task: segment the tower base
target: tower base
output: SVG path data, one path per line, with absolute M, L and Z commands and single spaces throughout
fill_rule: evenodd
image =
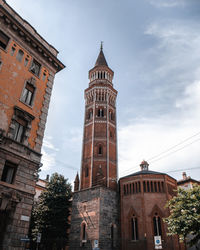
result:
M 119 214 L 118 208 L 119 208 L 118 196 L 117 192 L 108 188 L 104 187 L 96 187 L 88 189 L 79 191 L 73 194 L 72 211 L 71 221 L 70 242 L 70 250 L 87 249 L 91 249 L 110 250 L 119 249 L 119 224 L 118 220 Z

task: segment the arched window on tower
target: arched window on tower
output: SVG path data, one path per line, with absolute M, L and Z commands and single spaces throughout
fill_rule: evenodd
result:
M 99 145 L 98 148 L 98 154 L 101 155 L 103 154 L 103 149 L 102 145 Z
M 110 109 L 109 114 L 109 119 L 113 121 L 114 121 L 114 114 Z
M 109 117 L 111 121 L 112 119 L 112 113 L 113 112 L 109 111 Z
M 91 108 L 88 112 L 88 118 L 89 120 L 92 119 L 93 115 L 93 110 Z
M 101 107 L 99 110 L 98 108 L 98 117 L 104 117 L 104 111 Z
M 161 219 L 158 215 L 158 213 L 155 213 L 155 214 L 153 218 L 154 233 L 154 236 L 162 236 L 162 230 L 161 223 Z
M 131 239 L 135 241 L 138 240 L 138 224 L 137 217 L 133 214 L 132 218 L 131 219 Z

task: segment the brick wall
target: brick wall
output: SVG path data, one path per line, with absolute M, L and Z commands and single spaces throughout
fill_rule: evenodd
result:
M 83 244 L 85 249 L 92 249 L 94 242 L 94 240 L 98 240 L 100 249 L 104 250 L 115 249 L 119 249 L 118 236 L 119 227 L 118 220 L 118 210 L 119 206 L 117 193 L 110 189 L 103 187 L 98 187 L 80 191 L 73 194 L 72 213 L 71 223 L 70 242 L 70 250 L 82 249 Z M 82 242 L 81 228 L 84 222 L 86 225 L 86 242 Z M 113 226 L 113 241 L 111 238 L 111 226 Z

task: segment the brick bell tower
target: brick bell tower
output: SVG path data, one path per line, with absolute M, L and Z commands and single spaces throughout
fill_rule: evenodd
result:
M 80 249 L 84 246 L 85 249 L 97 248 L 106 250 L 113 249 L 118 249 L 118 210 L 117 179 L 117 144 L 116 121 L 116 102 L 117 92 L 113 87 L 112 79 L 113 81 L 114 72 L 108 66 L 103 51 L 102 42 L 100 51 L 94 67 L 89 72 L 89 86 L 85 91 L 85 109 L 84 128 L 80 180 L 77 173 L 75 180 L 72 208 L 72 214 L 70 240 L 70 249 Z
M 104 55 L 102 45 L 101 46 L 100 52 L 94 67 L 89 72 L 89 86 L 85 91 L 85 119 L 84 128 L 83 145 L 81 169 L 80 180 L 80 190 L 100 185 L 114 189 L 116 189 L 117 179 L 117 148 L 116 125 L 116 102 L 117 92 L 113 87 L 112 79 L 113 81 L 114 72 L 109 68 Z

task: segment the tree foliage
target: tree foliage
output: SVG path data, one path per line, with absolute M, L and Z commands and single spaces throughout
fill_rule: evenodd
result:
M 68 239 L 67 229 L 69 228 L 69 221 L 68 221 L 70 213 L 71 201 L 72 192 L 70 183 L 68 183 L 68 180 L 64 178 L 64 176 L 57 174 L 59 173 L 54 173 L 51 177 L 49 182 L 47 185 L 46 190 L 41 193 L 38 203 L 34 207 L 32 213 L 32 221 L 31 232 L 33 241 L 37 242 L 36 241 L 38 233 L 41 233 L 42 237 L 41 238 L 41 243 L 42 249 L 61 249 L 66 243 Z
M 177 196 L 173 197 L 167 204 L 170 210 L 170 215 L 169 217 L 165 219 L 165 221 L 168 225 L 169 235 L 179 235 L 179 237 L 180 241 L 184 241 L 186 239 L 188 240 L 190 246 L 194 245 L 195 244 L 199 241 L 200 237 L 200 186 L 196 185 L 194 185 L 192 189 L 186 190 L 179 188 L 178 191 Z M 191 235 L 190 239 L 187 239 L 187 235 Z

